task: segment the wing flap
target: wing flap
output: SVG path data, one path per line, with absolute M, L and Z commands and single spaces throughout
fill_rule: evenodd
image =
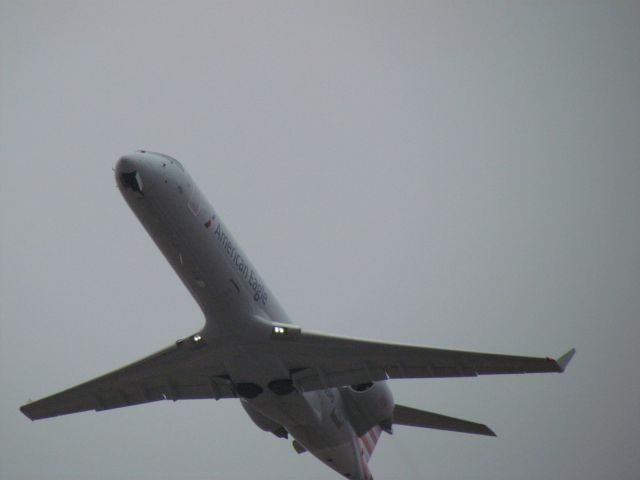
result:
M 327 367 L 323 365 L 314 368 L 294 369 L 296 371 L 291 376 L 292 380 L 297 387 L 304 391 L 318 390 L 335 387 L 354 384 L 353 379 L 360 379 L 362 380 L 354 383 L 361 383 L 387 380 L 388 376 L 384 369 L 379 367 L 369 368 L 362 367 L 356 368 L 352 365 L 334 365 Z
M 393 417 L 393 423 L 400 425 L 451 431 L 463 433 L 491 436 L 497 436 L 494 432 L 486 426 L 486 425 L 417 409 L 396 404 L 394 408 Z

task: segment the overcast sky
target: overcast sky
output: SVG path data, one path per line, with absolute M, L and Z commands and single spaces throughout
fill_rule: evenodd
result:
M 575 346 L 578 352 L 566 374 L 391 382 L 397 402 L 489 424 L 499 435 L 497 439 L 402 427 L 382 438 L 369 466 L 377 479 L 636 479 L 640 468 L 640 10 L 639 2 L 209 2 L 42 2 L 0 0 L 0 478 L 7 479 L 336 479 L 338 475 L 308 455 L 297 455 L 289 443 L 256 429 L 236 401 L 165 402 L 100 413 L 85 413 L 32 423 L 17 410 L 20 405 L 122 366 L 198 330 L 204 321 L 200 311 L 118 193 L 111 169 L 118 157 L 141 147 L 170 154 L 185 165 L 297 325 L 340 334 L 452 348 L 554 357 Z

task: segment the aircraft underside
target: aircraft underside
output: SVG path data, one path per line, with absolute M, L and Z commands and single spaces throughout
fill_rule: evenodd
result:
M 367 464 L 382 433 L 391 433 L 394 425 L 430 428 L 490 436 L 495 434 L 485 425 L 395 404 L 386 380 L 556 372 L 563 372 L 576 351 L 572 350 L 558 359 L 459 351 L 352 338 L 310 331 L 293 324 L 268 287 L 180 162 L 163 154 L 141 151 L 120 158 L 115 169 L 116 181 L 125 200 L 202 310 L 206 321 L 203 328 L 157 352 L 117 370 L 50 396 L 22 406 L 20 411 L 33 420 L 86 411 L 102 411 L 162 400 L 215 399 L 238 398 L 256 425 L 280 438 L 289 438 L 298 454 L 308 452 L 345 477 L 360 480 L 371 480 Z

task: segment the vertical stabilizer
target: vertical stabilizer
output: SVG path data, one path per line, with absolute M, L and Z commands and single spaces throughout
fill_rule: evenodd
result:
M 367 480 L 374 480 L 367 465 L 371 457 L 379 439 L 382 434 L 382 429 L 380 426 L 376 425 L 358 438 L 358 445 L 360 449 L 361 461 L 361 465 L 364 475 Z

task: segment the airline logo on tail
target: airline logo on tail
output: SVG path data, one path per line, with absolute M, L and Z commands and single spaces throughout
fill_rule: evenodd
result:
M 378 424 L 357 439 L 360 452 L 362 470 L 367 480 L 374 480 L 367 465 L 370 459 L 382 432 L 382 428 Z

